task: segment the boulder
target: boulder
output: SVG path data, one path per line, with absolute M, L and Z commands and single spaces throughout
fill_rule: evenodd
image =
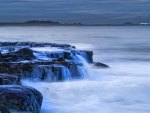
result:
M 7 110 L 13 109 L 19 111 L 25 111 L 35 113 L 39 113 L 41 108 L 43 97 L 41 93 L 35 89 L 30 87 L 15 85 L 0 85 L 0 106 L 4 106 L 5 107 L 1 107 L 1 112 L 2 110 L 5 111 L 3 110 L 9 111 Z
M 30 60 L 35 59 L 35 55 L 34 57 L 33 52 L 31 49 L 27 48 L 23 48 L 15 52 L 11 52 L 3 54 L 0 54 L 0 62 L 12 62 L 20 60 Z
M 29 60 L 31 60 L 35 58 L 34 54 L 33 56 L 33 51 L 31 49 L 27 48 L 24 48 L 20 49 L 20 50 L 16 52 L 17 56 L 19 56 L 20 59 Z
M 0 105 L 0 113 L 10 113 L 10 111 L 5 107 Z
M 109 68 L 109 66 L 103 63 L 98 62 L 94 62 L 93 65 L 94 67 L 101 68 Z

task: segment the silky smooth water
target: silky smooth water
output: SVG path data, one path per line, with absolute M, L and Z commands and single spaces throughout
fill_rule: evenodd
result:
M 89 71 L 85 79 L 72 81 L 50 83 L 46 82 L 34 82 L 23 80 L 23 84 L 34 87 L 40 91 L 41 91 L 44 97 L 41 113 L 121 113 L 150 113 L 150 97 L 149 99 L 150 91 L 150 26 L 135 26 L 101 27 L 84 27 L 79 26 L 73 27 L 56 27 L 0 27 L 0 41 L 33 41 L 40 42 L 61 43 L 65 43 L 74 45 L 80 49 L 90 50 L 94 51 L 94 61 L 102 62 L 108 64 L 110 67 L 110 69 L 98 69 L 88 66 L 84 67 Z

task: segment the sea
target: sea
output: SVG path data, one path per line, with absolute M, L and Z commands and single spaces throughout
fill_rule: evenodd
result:
M 150 26 L 58 26 L 22 27 L 12 27 L 0 27 L 0 41 L 3 42 L 9 41 L 10 42 L 20 41 L 23 42 L 29 41 L 34 42 L 44 42 L 66 44 L 70 44 L 74 46 L 78 49 L 85 50 L 89 50 L 94 52 L 93 58 L 95 62 L 101 62 L 107 64 L 110 68 L 106 69 L 102 69 L 86 67 L 88 73 L 83 79 L 60 82 L 34 82 L 27 80 L 22 80 L 22 84 L 24 85 L 33 87 L 40 91 L 43 94 L 44 98 L 41 110 L 41 113 L 150 113 Z M 14 112 L 15 113 L 24 113 L 22 112 Z

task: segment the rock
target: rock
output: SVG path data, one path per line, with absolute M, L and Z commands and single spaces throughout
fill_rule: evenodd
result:
M 50 81 L 59 81 L 64 80 L 69 78 L 73 79 L 76 78 L 81 78 L 85 76 L 87 74 L 85 69 L 84 68 L 88 63 L 91 64 L 93 63 L 93 52 L 91 51 L 83 50 L 79 50 L 72 46 L 67 44 L 44 43 L 26 42 L 3 42 L 5 43 L 0 42 L 1 47 L 0 62 L 0 73 L 4 73 L 16 75 L 20 78 L 29 78 L 34 79 L 35 77 L 42 81 L 48 78 L 51 78 Z M 101 67 L 105 68 L 109 66 L 102 64 L 104 63 L 95 63 L 93 64 L 97 67 Z M 35 71 L 39 71 L 36 74 Z M 65 74 L 67 73 L 68 75 Z
M 39 113 L 41 108 L 43 98 L 42 94 L 38 91 L 36 89 L 24 86 L 14 85 L 0 85 L 0 106 L 5 106 L 5 108 L 2 107 L 1 109 L 4 110 L 8 110 L 12 109 L 20 111 L 25 111 L 35 113 Z
M 60 59 L 59 61 L 51 61 L 43 62 L 35 62 L 17 63 L 0 63 L 0 73 L 7 73 L 9 76 L 9 74 L 18 75 L 18 78 L 25 78 L 38 79 L 42 81 L 48 79 L 46 78 L 51 78 L 50 82 L 51 81 L 59 81 L 67 79 L 70 77 L 71 78 L 79 78 L 85 75 L 83 75 L 82 74 L 84 73 L 80 73 L 80 68 L 84 66 L 82 63 L 76 63 L 72 61 L 64 61 Z M 68 73 L 68 75 L 65 74 Z
M 0 62 L 12 62 L 18 60 L 19 58 L 17 55 L 13 54 L 0 54 Z
M 33 56 L 33 51 L 31 49 L 27 48 L 24 48 L 20 49 L 20 50 L 16 52 L 17 56 L 19 56 L 20 59 L 29 60 L 31 60 L 35 58 L 34 54 Z
M 3 47 L 12 46 L 16 47 L 14 46 L 23 46 L 36 47 L 45 47 L 46 46 L 55 47 L 64 48 L 62 49 L 67 48 L 75 48 L 75 47 L 68 44 L 63 44 L 49 43 L 45 43 L 31 42 L 0 42 L 0 46 Z
M 35 59 L 35 55 L 34 57 L 33 52 L 31 49 L 27 48 L 23 48 L 15 52 L 11 52 L 3 54 L 0 54 L 0 62 L 12 62 L 20 60 L 30 60 Z
M 3 113 L 10 113 L 8 109 L 5 107 L 0 105 L 0 112 Z
M 87 51 L 83 50 L 85 51 L 79 51 L 82 53 L 79 53 L 83 56 L 84 56 L 88 63 L 93 63 L 93 51 Z
M 103 63 L 98 62 L 94 62 L 93 64 L 95 67 L 102 68 L 109 68 L 109 66 Z
M 21 84 L 20 79 L 18 76 L 14 75 L 4 74 L 0 74 L 0 85 L 13 85 L 14 84 L 16 85 L 19 84 L 17 85 Z

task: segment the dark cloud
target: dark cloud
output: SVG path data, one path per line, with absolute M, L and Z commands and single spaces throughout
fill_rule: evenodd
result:
M 110 23 L 123 22 L 128 20 L 130 21 L 131 20 L 136 22 L 149 21 L 150 13 L 150 0 L 0 0 L 0 21 L 24 21 L 32 19 L 42 19 L 55 20 L 63 22 L 72 22 L 93 23 Z

